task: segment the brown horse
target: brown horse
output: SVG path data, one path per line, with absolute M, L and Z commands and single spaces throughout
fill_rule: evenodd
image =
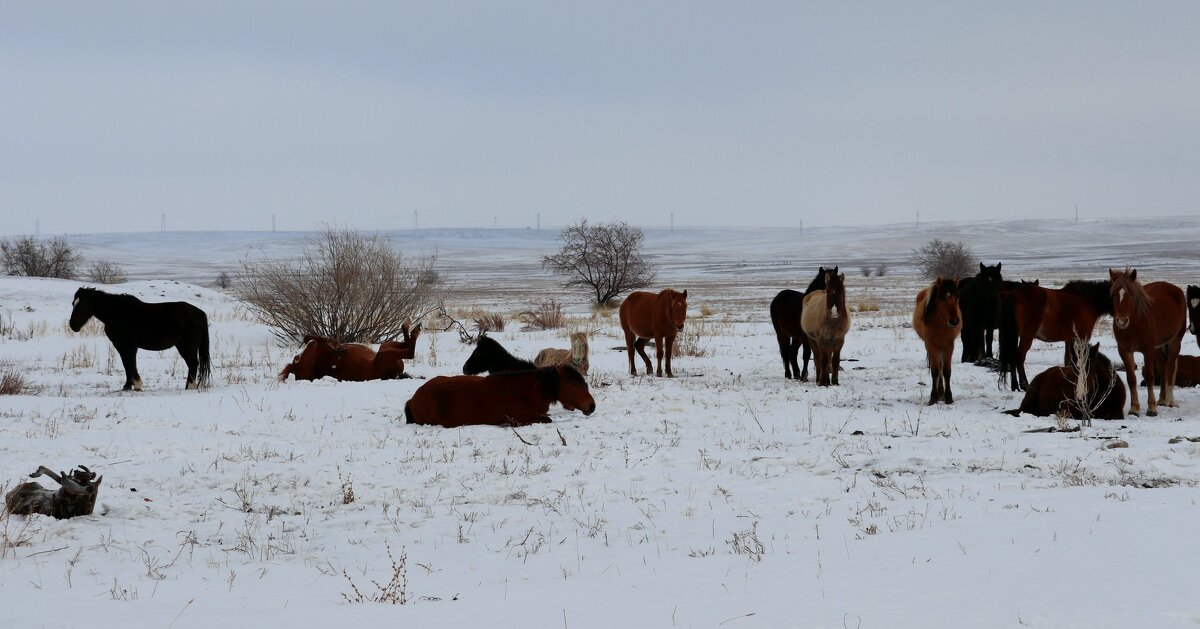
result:
M 927 360 L 932 379 L 932 389 L 927 405 L 933 405 L 940 401 L 952 405 L 954 401 L 950 383 L 955 343 L 962 330 L 962 315 L 959 303 L 959 280 L 939 277 L 928 287 L 919 292 L 916 298 L 912 321 L 913 327 L 917 334 L 924 342 L 927 354 Z
M 438 376 L 422 385 L 405 405 L 406 422 L 410 424 L 438 425 L 449 428 L 474 425 L 520 426 L 551 421 L 548 415 L 550 404 L 558 401 L 568 411 L 579 410 L 588 416 L 595 411 L 596 405 L 583 376 L 573 368 L 559 365 L 532 370 L 497 373 L 486 376 Z
M 1100 352 L 1099 343 L 1089 346 L 1084 356 L 1075 358 L 1078 365 L 1050 368 L 1035 376 L 1027 389 L 1019 408 L 1004 412 L 1014 416 L 1026 413 L 1038 416 L 1056 416 L 1061 415 L 1081 420 L 1093 419 L 1123 419 L 1126 389 L 1108 358 Z M 1085 375 L 1080 386 L 1080 373 Z
M 317 380 L 329 375 L 340 381 L 360 381 L 405 378 L 409 377 L 404 371 L 404 360 L 414 358 L 415 346 L 421 331 L 420 323 L 410 331 L 407 326 L 402 326 L 403 340 L 382 342 L 378 352 L 365 345 L 353 343 L 342 344 L 328 337 L 306 336 L 301 352 L 280 372 L 278 379 L 283 382 L 292 374 L 297 380 Z
M 539 367 L 563 364 L 572 366 L 582 374 L 587 375 L 590 366 L 588 356 L 589 351 L 587 332 L 577 332 L 570 335 L 571 345 L 570 349 L 547 348 L 542 350 L 535 356 L 534 364 Z
M 1183 290 L 1167 282 L 1154 282 L 1144 285 L 1137 281 L 1136 269 L 1119 272 L 1109 268 L 1111 284 L 1111 299 L 1113 314 L 1113 330 L 1120 356 L 1125 365 L 1126 378 L 1130 391 L 1130 415 L 1137 415 L 1141 411 L 1137 390 L 1137 379 L 1135 373 L 1134 352 L 1142 352 L 1144 359 L 1147 393 L 1147 416 L 1156 416 L 1158 402 L 1167 407 L 1175 406 L 1173 392 L 1176 376 L 1177 361 L 1183 336 L 1186 331 L 1186 302 Z M 1157 354 L 1161 351 L 1166 353 L 1160 389 L 1161 400 L 1156 400 L 1154 393 L 1157 369 Z
M 1071 281 L 1059 289 L 1042 288 L 1035 282 L 1023 283 L 1001 297 L 1000 333 L 1000 384 L 1008 374 L 1013 391 L 1024 390 L 1028 385 L 1024 364 L 1028 352 L 1035 338 L 1046 342 L 1066 342 L 1064 365 L 1070 361 L 1072 340 L 1077 336 L 1085 340 L 1090 340 L 1096 321 L 1104 314 L 1111 314 L 1110 281 Z
M 645 362 L 647 375 L 651 370 L 651 362 L 644 348 L 651 338 L 655 341 L 658 367 L 656 375 L 662 378 L 664 349 L 666 356 L 666 377 L 673 377 L 671 362 L 675 337 L 683 329 L 686 318 L 687 300 L 687 290 L 679 292 L 669 288 L 656 294 L 642 291 L 634 291 L 622 303 L 619 310 L 619 320 L 624 331 L 631 375 L 636 376 L 634 353 L 635 349 Z
M 846 307 L 844 285 L 845 273 L 837 274 L 834 268 L 825 271 L 825 288 L 812 291 L 805 296 L 801 320 L 802 328 L 814 352 L 816 372 L 816 381 L 819 386 L 839 385 L 840 352 L 850 326 L 851 316 L 849 311 Z
M 1180 354 L 1177 358 L 1177 365 L 1174 386 L 1179 387 L 1189 388 L 1200 385 L 1200 357 Z M 1156 370 L 1154 380 L 1156 385 L 1162 385 L 1162 375 L 1165 371 L 1166 352 L 1158 352 L 1156 362 Z M 1143 369 L 1143 376 L 1145 379 L 1146 373 Z M 1141 383 L 1145 386 L 1145 380 Z
M 804 381 L 808 381 L 808 367 L 811 355 L 811 348 L 803 331 L 801 323 L 804 296 L 808 293 L 825 287 L 825 269 L 822 265 L 804 293 L 789 289 L 781 290 L 772 301 L 769 310 L 785 371 L 785 378 L 790 379 L 794 378 Z M 798 363 L 798 357 L 803 348 L 803 370 Z M 839 271 L 834 266 L 834 274 Z

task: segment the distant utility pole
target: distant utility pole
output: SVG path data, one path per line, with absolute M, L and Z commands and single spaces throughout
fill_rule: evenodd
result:
M 1079 223 L 1079 213 L 1078 206 L 1076 203 L 1075 208 L 1075 223 Z
M 671 213 L 670 214 L 670 230 L 673 231 L 674 227 L 674 216 L 673 212 Z
M 160 217 L 160 232 L 166 232 L 166 216 L 163 212 Z
M 536 216 L 536 230 L 540 232 L 540 211 Z
M 493 219 L 493 224 L 494 228 L 497 227 L 498 227 L 498 221 L 497 217 L 494 216 Z
M 803 220 L 801 219 L 799 222 L 800 232 L 801 236 L 803 234 L 804 230 Z
M 920 223 L 920 213 L 918 210 L 916 213 L 916 226 L 919 227 Z
M 414 231 L 418 229 L 418 211 L 414 209 L 413 214 L 413 229 Z
M 35 219 L 35 236 L 40 236 L 40 219 Z
M 276 232 L 276 215 L 272 213 L 271 218 L 271 230 L 272 232 Z

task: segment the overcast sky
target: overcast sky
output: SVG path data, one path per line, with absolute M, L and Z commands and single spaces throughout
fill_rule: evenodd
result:
M 0 2 L 0 233 L 41 233 L 158 230 L 162 212 L 170 229 L 268 229 L 274 213 L 280 229 L 310 229 L 328 221 L 366 229 L 411 228 L 414 209 L 423 227 L 503 225 L 560 225 L 580 217 L 662 225 L 733 225 L 844 225 L 961 218 L 1069 216 L 1077 203 L 1083 217 L 1196 212 L 1200 185 L 1200 2 L 592 2 L 86 2 Z

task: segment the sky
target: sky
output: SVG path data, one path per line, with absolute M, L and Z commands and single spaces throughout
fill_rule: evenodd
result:
M 390 229 L 419 227 L 535 226 L 563 225 L 582 217 L 648 226 L 683 225 L 850 225 L 921 221 L 1074 216 L 1090 217 L 1195 213 L 1200 194 L 1200 2 L 559 2 L 32 2 L 0 1 L 0 234 L 154 230 L 203 230 L 271 229 L 308 230 L 330 223 L 363 229 Z

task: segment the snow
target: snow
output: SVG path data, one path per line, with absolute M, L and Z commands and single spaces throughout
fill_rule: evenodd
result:
M 616 314 L 590 321 L 595 415 L 553 410 L 554 423 L 511 430 L 484 426 L 451 430 L 403 424 L 402 405 L 425 378 L 458 372 L 470 349 L 452 333 L 425 332 L 409 371 L 419 379 L 370 383 L 276 382 L 274 376 L 297 350 L 281 347 L 229 294 L 202 286 L 256 245 L 267 255 L 294 253 L 300 234 L 107 234 L 72 239 L 125 266 L 135 280 L 112 289 L 152 300 L 190 300 L 210 314 L 215 386 L 204 392 L 183 391 L 184 365 L 174 352 L 138 352 L 144 392 L 123 392 L 120 362 L 97 326 L 72 334 L 65 327 L 76 282 L 0 277 L 0 316 L 13 330 L 0 339 L 0 370 L 12 368 L 34 384 L 35 393 L 0 397 L 0 480 L 12 487 L 40 465 L 64 470 L 82 462 L 104 476 L 96 514 L 68 521 L 10 515 L 0 522 L 0 597 L 7 627 L 379 626 L 592 627 L 632 626 L 731 627 L 1191 626 L 1200 621 L 1195 589 L 1198 442 L 1167 443 L 1175 435 L 1200 436 L 1200 391 L 1183 389 L 1159 417 L 1103 422 L 1066 434 L 1023 433 L 1054 421 L 1001 414 L 1020 400 L 985 369 L 956 363 L 952 380 L 957 404 L 930 408 L 922 345 L 909 327 L 911 299 L 920 286 L 902 256 L 929 237 L 969 240 L 986 261 L 1003 260 L 1006 277 L 1036 277 L 1056 286 L 1069 277 L 1100 278 L 1108 266 L 1136 265 L 1144 278 L 1196 284 L 1198 220 L 1172 219 L 1168 228 L 1138 223 L 1002 223 L 791 230 L 662 230 L 648 234 L 647 248 L 663 265 L 661 282 L 690 290 L 689 328 L 705 355 L 676 357 L 676 379 L 630 377 Z M 554 235 L 530 230 L 444 230 L 392 236 L 414 254 L 433 253 L 456 283 L 455 304 L 501 310 L 511 325 L 496 337 L 518 356 L 567 343 L 564 332 L 518 332 L 512 316 L 547 295 L 562 295 L 575 317 L 588 316 L 582 296 L 562 293 L 536 262 L 555 245 Z M 841 263 L 850 304 L 878 302 L 882 310 L 855 313 L 839 388 L 784 380 L 766 306 L 780 288 L 804 288 L 818 264 Z M 373 594 L 393 576 L 387 550 L 406 555 L 408 604 L 347 603 L 342 595 Z M 1036 343 L 1028 361 L 1030 376 L 1060 360 L 1061 346 Z M 876 259 L 894 265 L 887 277 L 860 277 L 858 267 Z M 1108 319 L 1096 327 L 1103 351 L 1116 358 Z M 1128 449 L 1104 449 L 1111 437 L 1126 440 Z

